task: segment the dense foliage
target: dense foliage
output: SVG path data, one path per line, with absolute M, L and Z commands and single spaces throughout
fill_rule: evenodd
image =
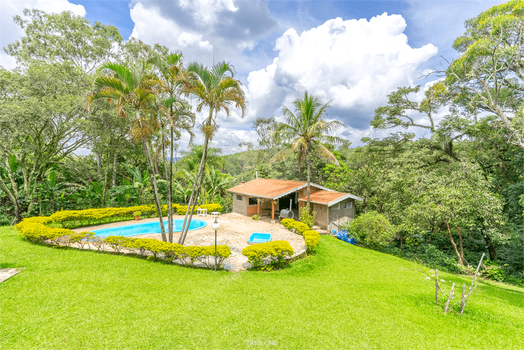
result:
M 248 111 L 245 95 L 231 65 L 221 63 L 209 68 L 197 63 L 185 64 L 182 53 L 174 53 L 160 45 L 150 46 L 133 39 L 123 43 L 116 27 L 90 23 L 70 13 L 48 14 L 35 10 L 15 19 L 25 32 L 23 39 L 9 45 L 6 52 L 16 58 L 18 67 L 10 71 L 0 67 L 0 225 L 9 225 L 28 217 L 53 215 L 67 227 L 130 216 L 140 210 L 144 216 L 169 215 L 169 207 L 189 217 L 196 206 L 206 205 L 209 211 L 231 211 L 232 199 L 226 190 L 233 185 L 259 177 L 301 180 L 361 196 L 365 201 L 356 203 L 356 219 L 348 228 L 367 246 L 454 272 L 466 271 L 485 251 L 489 258 L 482 268 L 486 276 L 515 284 L 523 280 L 524 240 L 524 137 L 523 108 L 523 0 L 513 0 L 492 8 L 467 21 L 465 33 L 453 43 L 458 55 L 444 70 L 432 72 L 436 80 L 426 86 L 404 86 L 390 93 L 384 106 L 377 106 L 371 127 L 392 132 L 382 139 L 364 138 L 358 148 L 330 134 L 339 124 L 329 124 L 325 117 L 328 104 L 307 93 L 295 102 L 293 111 L 286 108 L 284 125 L 273 118 L 258 118 L 251 124 L 259 140 L 243 143 L 247 151 L 222 157 L 220 149 L 209 146 L 214 136 L 218 138 L 216 112 L 238 107 L 242 114 Z M 319 241 L 311 231 L 311 218 L 306 215 L 303 223 L 282 221 L 285 226 L 304 235 L 309 249 Z M 180 145 L 182 133 L 194 134 L 197 130 L 204 133 L 205 145 Z M 76 212 L 99 208 L 114 213 L 98 218 Z M 209 112 L 203 124 L 195 125 L 193 109 Z M 87 156 L 74 155 L 82 147 L 93 151 Z M 163 239 L 172 241 L 169 226 Z M 79 37 L 78 46 L 68 44 Z M 194 96 L 195 107 L 186 96 Z M 60 231 L 52 231 L 49 236 L 60 235 Z M 85 99 L 89 93 L 89 112 Z
M 359 216 L 355 219 L 342 226 L 350 235 L 354 236 L 357 241 L 368 247 L 380 250 L 382 247 L 387 246 L 391 243 L 394 233 L 390 223 L 387 218 L 383 215 L 373 211 L 370 211 Z

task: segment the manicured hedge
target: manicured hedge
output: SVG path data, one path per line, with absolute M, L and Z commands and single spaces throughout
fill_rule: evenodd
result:
M 55 228 L 48 225 L 53 223 L 52 216 L 50 217 L 34 217 L 24 219 L 18 224 L 15 227 L 24 238 L 35 243 L 46 243 L 58 246 L 68 247 L 72 244 L 79 244 L 82 248 L 86 246 L 91 250 L 91 246 L 101 251 L 106 246 L 110 246 L 115 252 L 119 253 L 126 249 L 134 252 L 139 255 L 149 255 L 150 252 L 155 258 L 161 258 L 179 263 L 183 265 L 194 265 L 198 262 L 209 268 L 214 267 L 214 246 L 184 246 L 179 244 L 160 241 L 155 239 L 133 238 L 118 236 L 110 236 L 105 238 L 97 237 L 91 232 L 82 232 L 78 233 L 66 228 Z M 231 255 L 231 250 L 229 246 L 220 244 L 217 248 L 217 262 L 221 265 L 225 259 Z M 54 216 L 67 222 L 71 222 L 71 218 L 76 216 L 77 220 L 81 216 L 77 214 Z M 97 213 L 93 210 L 86 213 L 86 216 L 91 215 L 94 219 Z M 219 211 L 222 207 L 214 205 L 212 211 Z M 101 212 L 98 217 L 101 217 L 108 212 Z M 124 209 L 122 208 L 111 208 L 114 209 Z
M 279 240 L 266 243 L 253 244 L 243 249 L 242 254 L 247 257 L 249 262 L 256 268 L 260 267 L 262 264 L 266 263 L 276 265 L 280 265 L 285 261 L 286 257 L 291 257 L 294 253 L 294 251 L 290 244 L 287 241 Z
M 200 205 L 195 208 L 194 212 L 195 216 L 198 208 L 205 209 L 207 209 L 207 213 L 210 214 L 213 212 L 221 212 L 223 208 L 220 204 L 219 204 L 213 203 L 215 204 L 206 204 Z M 175 205 L 177 206 L 176 212 L 180 215 L 185 215 L 187 210 L 187 205 L 183 206 L 179 205 Z M 167 207 L 166 205 L 166 209 L 167 211 Z
M 138 255 L 146 255 L 149 251 L 156 259 L 162 254 L 164 259 L 172 261 L 175 260 L 184 265 L 193 265 L 197 262 L 201 262 L 205 267 L 214 267 L 214 260 L 215 246 L 186 246 L 175 243 L 160 241 L 155 239 L 137 238 L 132 238 L 120 236 L 109 236 L 104 239 L 104 242 L 110 245 L 115 251 L 119 252 L 126 248 L 133 251 Z M 231 255 L 231 250 L 229 246 L 225 245 L 217 245 L 217 261 L 218 265 L 222 264 L 223 260 Z
M 296 229 L 298 233 L 302 235 L 305 231 L 309 230 L 309 227 L 305 224 L 299 221 L 297 221 L 293 219 L 284 219 L 280 222 L 284 227 L 291 231 L 291 230 Z
M 129 220 L 133 218 L 135 212 L 141 212 L 144 217 L 155 217 L 157 213 L 155 205 L 143 205 L 138 206 L 115 208 L 85 209 L 87 210 L 68 210 L 56 212 L 49 217 L 53 222 L 61 224 L 63 227 L 70 228 L 102 224 L 110 222 Z M 220 204 L 205 204 L 195 207 L 195 215 L 198 208 L 206 208 L 209 214 L 215 211 L 220 213 L 223 209 Z M 188 206 L 182 206 L 177 204 L 173 204 L 174 212 L 180 215 L 185 215 Z M 167 204 L 162 207 L 163 216 L 167 215 Z
M 308 250 L 308 251 L 312 251 L 318 244 L 320 238 L 320 234 L 316 231 L 308 229 L 310 228 L 305 224 L 301 222 L 291 219 L 283 219 L 281 222 L 284 227 L 291 231 L 291 230 L 296 229 L 297 233 L 301 234 L 305 240 L 305 244 Z

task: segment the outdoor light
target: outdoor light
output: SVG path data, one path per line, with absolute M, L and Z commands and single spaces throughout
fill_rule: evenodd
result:
M 212 228 L 215 232 L 215 274 L 217 271 L 217 230 L 218 230 L 220 226 L 218 222 L 217 223 L 217 219 L 215 216 L 215 220 L 213 224 L 212 223 Z
M 216 231 L 218 230 L 220 226 L 219 223 L 218 224 L 216 217 L 215 220 L 213 224 L 212 225 L 212 229 Z

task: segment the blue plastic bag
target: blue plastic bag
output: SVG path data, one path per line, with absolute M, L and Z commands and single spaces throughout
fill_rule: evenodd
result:
M 348 232 L 344 230 L 343 230 L 336 232 L 336 237 L 339 239 L 343 241 L 351 244 L 356 245 L 356 239 L 353 237 L 348 235 Z

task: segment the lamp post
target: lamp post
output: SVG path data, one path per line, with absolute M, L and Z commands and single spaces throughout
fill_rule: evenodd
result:
M 217 271 L 217 230 L 218 230 L 220 226 L 218 222 L 217 223 L 217 219 L 215 216 L 215 220 L 213 224 L 212 223 L 212 228 L 215 232 L 215 274 Z

